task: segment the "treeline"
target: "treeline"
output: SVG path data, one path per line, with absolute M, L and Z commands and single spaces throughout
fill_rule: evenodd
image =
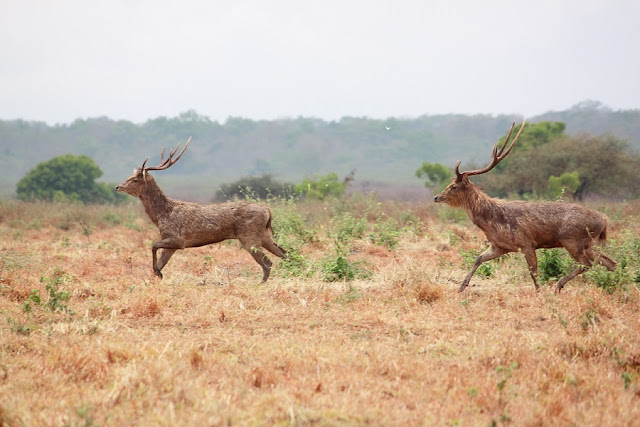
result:
M 107 182 L 120 182 L 148 157 L 150 163 L 158 162 L 162 146 L 172 147 L 191 136 L 193 140 L 180 165 L 156 176 L 165 189 L 193 198 L 212 198 L 222 184 L 248 176 L 271 175 L 277 179 L 297 183 L 305 177 L 335 172 L 342 178 L 355 169 L 356 183 L 368 182 L 401 185 L 420 185 L 413 173 L 422 161 L 439 162 L 451 167 L 459 159 L 465 162 L 483 162 L 494 142 L 503 135 L 513 121 L 518 122 L 523 118 L 513 115 L 438 115 L 404 119 L 390 118 L 385 120 L 349 117 L 334 122 L 302 117 L 269 121 L 258 121 L 231 117 L 221 124 L 193 111 L 188 111 L 175 118 L 160 117 L 140 124 L 103 118 L 80 119 L 68 124 L 51 126 L 43 123 L 18 120 L 0 122 L 0 195 L 15 194 L 16 183 L 38 164 L 63 154 L 86 155 L 93 159 L 104 174 L 101 179 Z M 568 135 L 607 133 L 629 142 L 632 147 L 640 148 L 640 110 L 612 111 L 596 103 L 582 103 L 567 111 L 550 113 L 529 119 L 529 123 L 547 120 L 565 122 Z

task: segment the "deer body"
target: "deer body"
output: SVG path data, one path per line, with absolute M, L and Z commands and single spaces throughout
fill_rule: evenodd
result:
M 524 254 L 536 289 L 539 289 L 536 249 L 564 247 L 575 260 L 582 265 L 558 281 L 556 292 L 560 291 L 567 282 L 590 267 L 595 262 L 599 262 L 610 270 L 615 269 L 616 262 L 600 252 L 597 256 L 593 251 L 594 245 L 606 243 L 607 218 L 602 214 L 580 205 L 560 202 L 541 202 L 507 201 L 489 197 L 469 180 L 468 176 L 488 172 L 509 153 L 521 132 L 523 125 L 506 153 L 504 150 L 511 132 L 499 152 L 495 146 L 491 164 L 484 169 L 459 173 L 459 161 L 456 167 L 456 176 L 448 187 L 435 197 L 435 202 L 442 202 L 465 210 L 475 225 L 483 231 L 490 243 L 490 247 L 478 256 L 472 269 L 464 279 L 459 290 L 463 291 L 480 264 L 510 252 L 520 252 Z
M 177 159 L 171 160 L 177 149 L 170 153 L 169 159 L 159 167 L 152 168 L 139 167 L 129 179 L 115 188 L 116 191 L 125 192 L 140 199 L 149 218 L 158 227 L 161 240 L 152 244 L 152 262 L 154 273 L 162 279 L 161 270 L 177 250 L 192 247 L 197 247 L 232 239 L 237 239 L 263 269 L 263 283 L 268 279 L 272 263 L 260 249 L 262 247 L 283 259 L 287 253 L 275 243 L 271 226 L 272 215 L 268 207 L 248 202 L 235 202 L 207 205 L 179 201 L 167 198 L 148 171 L 166 169 L 178 160 L 186 148 L 186 144 Z M 164 249 L 158 259 L 157 253 L 159 249 Z

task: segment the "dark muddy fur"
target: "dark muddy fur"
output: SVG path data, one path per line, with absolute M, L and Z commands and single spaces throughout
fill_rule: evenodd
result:
M 234 202 L 218 204 L 204 205 L 174 200 L 166 197 L 154 179 L 146 170 L 138 168 L 131 177 L 114 189 L 118 191 L 127 193 L 140 199 L 148 216 L 159 229 L 161 240 L 152 244 L 153 270 L 156 276 L 162 278 L 162 270 L 174 253 L 179 249 L 202 246 L 230 239 L 237 239 L 263 269 L 263 282 L 267 282 L 272 264 L 260 247 L 264 248 L 279 257 L 284 258 L 287 253 L 275 243 L 271 226 L 272 214 L 268 207 L 248 202 Z M 163 249 L 158 259 L 157 253 L 158 249 Z

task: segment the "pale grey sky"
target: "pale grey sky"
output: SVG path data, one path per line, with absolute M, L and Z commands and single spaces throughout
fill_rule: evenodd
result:
M 64 124 L 79 118 L 105 116 L 139 122 L 160 116 L 172 117 L 191 109 L 220 122 L 230 116 L 263 119 L 304 116 L 333 120 L 347 115 L 380 118 L 452 113 L 521 114 L 528 117 L 551 110 L 563 110 L 583 100 L 597 100 L 614 109 L 640 109 L 640 2 L 635 0 L 464 0 L 406 1 L 402 0 L 250 1 L 172 1 L 0 0 L 0 120 L 18 118 Z

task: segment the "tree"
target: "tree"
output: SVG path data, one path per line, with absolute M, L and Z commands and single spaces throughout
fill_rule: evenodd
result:
M 561 198 L 564 194 L 568 193 L 572 195 L 576 192 L 580 184 L 579 174 L 576 170 L 575 172 L 566 172 L 559 176 L 551 175 L 548 180 L 548 188 L 546 193 L 547 199 L 556 199 Z
M 342 197 L 345 193 L 348 180 L 341 182 L 340 181 L 337 174 L 332 172 L 325 175 L 314 178 L 305 178 L 302 183 L 295 186 L 295 191 L 300 194 L 306 197 L 321 200 L 331 197 Z
M 570 191 L 575 199 L 582 200 L 589 195 L 598 195 L 612 198 L 637 197 L 640 188 L 635 176 L 635 171 L 640 161 L 639 155 L 631 151 L 627 142 L 611 135 L 592 135 L 586 134 L 569 137 L 556 131 L 551 138 L 546 137 L 540 138 L 534 143 L 520 145 L 519 140 L 513 151 L 505 161 L 507 167 L 497 167 L 489 174 L 478 177 L 478 181 L 488 193 L 501 197 L 516 195 L 520 197 L 530 196 L 549 195 L 550 186 L 559 184 L 549 177 L 565 177 L 565 191 Z
M 449 178 L 453 176 L 453 171 L 440 163 L 435 163 L 423 162 L 419 169 L 416 170 L 415 174 L 418 178 L 425 179 L 425 187 L 432 189 L 440 189 L 444 187 Z
M 17 183 L 17 194 L 19 199 L 24 200 L 67 201 L 79 201 L 85 203 L 104 203 L 121 202 L 127 198 L 114 192 L 110 185 L 95 182 L 103 173 L 91 158 L 85 155 L 77 156 L 69 154 L 60 156 L 39 164 Z

